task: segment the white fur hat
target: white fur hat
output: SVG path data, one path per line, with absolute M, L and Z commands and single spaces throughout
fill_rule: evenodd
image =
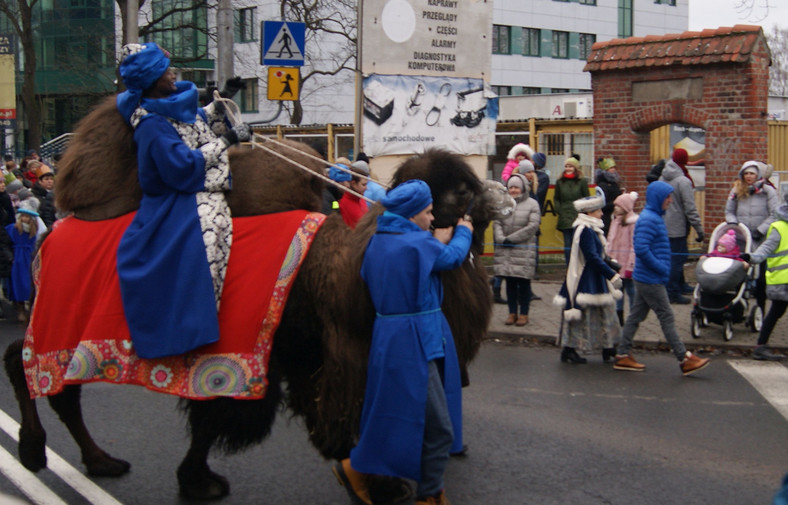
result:
M 578 212 L 585 213 L 591 212 L 596 210 L 601 209 L 605 206 L 605 199 L 600 195 L 595 195 L 582 198 L 574 201 L 573 204 L 575 208 Z

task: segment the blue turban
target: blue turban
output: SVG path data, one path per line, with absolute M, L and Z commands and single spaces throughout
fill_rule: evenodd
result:
M 130 44 L 123 47 L 122 54 L 126 55 L 119 68 L 119 72 L 127 90 L 119 94 L 116 100 L 117 106 L 127 123 L 139 103 L 143 91 L 148 89 L 166 72 L 170 65 L 170 60 L 157 44 L 149 42 L 145 44 Z
M 339 163 L 335 166 L 331 166 L 329 172 L 329 178 L 336 182 L 342 182 L 351 181 L 352 177 L 350 173 L 337 167 L 338 166 L 348 170 L 350 168 L 343 164 Z
M 418 179 L 409 180 L 395 187 L 388 191 L 385 197 L 381 200 L 381 204 L 390 212 L 406 218 L 411 218 L 429 206 L 432 202 L 432 197 L 430 189 L 426 182 Z

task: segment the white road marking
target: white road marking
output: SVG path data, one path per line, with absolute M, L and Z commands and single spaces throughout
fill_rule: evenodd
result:
M 46 449 L 47 467 L 60 478 L 91 503 L 97 505 L 123 505 L 121 503 L 71 465 L 48 447 Z M 8 434 L 14 441 L 18 441 L 19 424 L 0 409 L 0 428 Z M 56 502 L 40 502 L 44 504 L 65 502 L 60 501 Z M 20 488 L 23 493 L 27 494 L 26 489 Z M 27 470 L 22 467 L 28 474 L 33 475 Z
M 748 381 L 782 416 L 788 420 L 788 368 L 781 364 L 775 362 L 748 360 L 728 360 L 728 363 Z
M 26 496 L 36 505 L 67 505 L 67 503 L 61 499 L 42 482 L 31 472 L 25 468 L 17 461 L 16 457 L 8 452 L 4 448 L 0 447 L 0 472 Z

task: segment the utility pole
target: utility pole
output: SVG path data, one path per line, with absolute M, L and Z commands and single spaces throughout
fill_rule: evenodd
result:
M 139 33 L 138 18 L 139 4 L 138 0 L 126 0 L 125 18 L 126 38 L 123 44 L 138 43 L 139 39 L 138 31 Z
M 233 51 L 234 37 L 234 18 L 231 0 L 219 0 L 217 16 L 217 46 L 216 85 L 220 90 L 226 80 L 232 78 L 234 74 L 234 55 Z
M 363 95 L 362 41 L 363 7 L 363 0 L 359 0 L 357 4 L 357 40 L 356 44 L 357 48 L 356 65 L 355 97 L 354 132 L 354 157 L 357 157 L 359 152 L 361 152 L 362 146 Z

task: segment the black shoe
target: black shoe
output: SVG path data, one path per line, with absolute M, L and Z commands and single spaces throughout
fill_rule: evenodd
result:
M 507 301 L 504 299 L 499 295 L 494 297 L 494 302 L 498 304 L 507 304 Z
M 765 345 L 758 345 L 753 351 L 752 355 L 753 359 L 761 361 L 779 361 L 783 359 L 783 356 L 777 354 L 771 353 Z
M 687 284 L 683 285 L 685 286 L 682 286 L 681 290 L 683 294 L 690 294 L 694 293 L 694 287 L 691 286 Z
M 602 350 L 602 354 L 603 360 L 605 363 L 609 363 L 614 361 L 617 352 L 615 347 L 611 348 L 603 348 Z
M 669 296 L 669 302 L 672 304 L 689 304 L 691 303 L 691 299 L 685 296 L 681 295 L 677 295 L 673 296 Z
M 562 363 L 581 364 L 586 364 L 588 360 L 578 355 L 575 349 L 570 347 L 563 347 L 560 358 Z
M 459 452 L 452 452 L 451 451 L 450 456 L 454 458 L 461 459 L 466 458 L 468 455 L 468 445 L 464 444 Z
M 532 294 L 530 298 L 531 301 L 535 301 L 542 300 L 542 297 L 539 296 L 535 294 Z

